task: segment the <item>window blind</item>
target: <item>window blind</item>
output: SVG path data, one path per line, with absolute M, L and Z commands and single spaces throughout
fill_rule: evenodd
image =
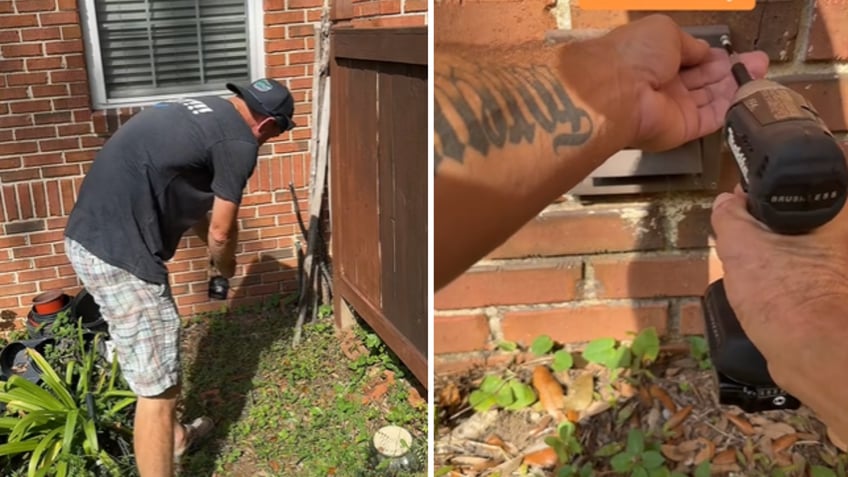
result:
M 249 77 L 249 62 L 248 31 L 246 16 L 246 0 L 94 0 L 106 92 L 108 98 L 122 98 L 223 89 L 226 81 L 247 81 Z

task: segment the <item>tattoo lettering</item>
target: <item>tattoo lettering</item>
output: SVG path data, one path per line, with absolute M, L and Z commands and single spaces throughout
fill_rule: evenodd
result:
M 587 112 L 574 104 L 557 77 L 547 66 L 513 66 L 496 69 L 475 66 L 469 69 L 451 66 L 435 73 L 434 118 L 435 140 L 434 154 L 436 170 L 444 158 L 463 163 L 468 147 L 484 156 L 493 148 L 502 148 L 507 144 L 533 143 L 537 127 L 553 135 L 552 146 L 556 153 L 561 147 L 582 145 L 593 133 L 593 124 Z M 452 124 L 444 112 L 453 111 L 459 119 L 458 124 Z M 556 132 L 562 124 L 568 124 L 569 130 Z

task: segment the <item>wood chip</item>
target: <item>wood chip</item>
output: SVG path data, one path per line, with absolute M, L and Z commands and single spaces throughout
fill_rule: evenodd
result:
M 638 390 L 638 396 L 641 404 L 647 408 L 651 408 L 653 405 L 653 399 L 649 391 L 646 387 L 640 387 Z
M 679 446 L 670 444 L 663 444 L 660 449 L 663 456 L 668 459 L 675 462 L 681 462 L 685 460 L 689 457 L 689 453 L 680 451 Z
M 772 443 L 772 449 L 775 454 L 778 454 L 790 448 L 798 439 L 798 435 L 793 433 L 794 434 L 787 434 L 779 438 L 775 439 Z
M 711 441 L 707 439 L 703 438 L 698 439 L 702 446 L 701 450 L 695 455 L 693 464 L 697 466 L 706 461 L 710 460 L 715 454 L 715 444 Z
M 555 450 L 549 447 L 547 447 L 525 455 L 523 459 L 523 464 L 544 468 L 553 467 L 557 462 L 557 456 Z
M 539 365 L 534 368 L 532 379 L 532 384 L 536 391 L 542 408 L 558 422 L 565 419 L 562 409 L 565 396 L 561 385 L 553 376 L 547 366 L 543 365 Z
M 693 409 L 693 405 L 688 405 L 678 411 L 667 420 L 664 426 L 664 430 L 672 430 L 678 427 L 691 413 Z
M 755 434 L 755 430 L 751 424 L 748 420 L 741 416 L 734 415 L 729 413 L 724 413 L 725 417 L 741 432 L 745 435 L 749 436 Z
M 736 449 L 729 448 L 719 452 L 713 457 L 712 461 L 712 465 L 722 465 L 734 463 L 736 462 Z
M 663 388 L 659 386 L 654 384 L 649 388 L 650 395 L 660 401 L 665 409 L 672 413 L 677 412 L 677 406 L 667 392 Z

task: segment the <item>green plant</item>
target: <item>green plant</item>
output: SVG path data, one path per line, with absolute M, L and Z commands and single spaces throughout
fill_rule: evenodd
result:
M 570 369 L 573 365 L 573 356 L 567 351 L 562 349 L 554 351 L 555 343 L 552 338 L 546 335 L 541 335 L 532 342 L 529 350 L 537 356 L 543 356 L 549 354 L 553 351 L 553 360 L 551 364 L 551 369 L 556 372 L 560 372 Z
M 76 338 L 65 337 L 60 343 L 67 344 L 74 349 L 75 358 L 66 360 L 63 378 L 43 355 L 32 349 L 26 350 L 41 373 L 42 385 L 37 385 L 14 375 L 4 385 L 0 394 L 0 401 L 7 405 L 7 415 L 0 419 L 0 435 L 7 443 L 0 445 L 0 457 L 9 468 L 25 469 L 28 477 L 54 476 L 103 475 L 119 476 L 128 474 L 131 457 L 126 455 L 121 446 L 131 442 L 130 409 L 136 398 L 120 377 L 117 360 L 107 366 L 97 350 L 102 334 L 95 335 L 92 341 L 85 340 L 82 327 L 78 325 Z
M 710 358 L 708 344 L 704 338 L 699 336 L 689 336 L 688 340 L 690 347 L 690 353 L 693 359 L 697 361 L 701 370 L 711 369 L 712 365 Z
M 614 471 L 634 477 L 652 477 L 661 475 L 668 472 L 663 466 L 665 460 L 661 453 L 654 449 L 646 446 L 644 432 L 639 429 L 631 429 L 628 435 L 627 442 L 625 450 L 613 456 L 610 463 Z
M 469 396 L 469 402 L 476 412 L 484 412 L 496 406 L 509 410 L 516 410 L 525 408 L 535 403 L 537 398 L 534 389 L 517 378 L 509 378 L 505 379 L 496 375 L 486 375 L 481 383 L 479 389 L 473 391 Z
M 576 456 L 582 453 L 583 449 L 576 435 L 576 427 L 571 421 L 564 421 L 557 427 L 557 436 L 550 436 L 545 438 L 545 443 L 552 448 L 556 452 L 559 462 L 564 463 L 568 463 Z
M 636 335 L 631 345 L 631 352 L 633 356 L 633 365 L 637 367 L 647 366 L 655 362 L 659 354 L 660 348 L 660 341 L 658 336 L 654 327 L 650 327 L 643 330 Z
M 593 341 L 588 344 L 582 353 L 583 358 L 588 362 L 602 365 L 614 371 L 611 381 L 617 380 L 618 372 L 621 368 L 627 368 L 631 365 L 632 359 L 632 354 L 630 348 L 617 342 L 614 338 L 601 338 Z

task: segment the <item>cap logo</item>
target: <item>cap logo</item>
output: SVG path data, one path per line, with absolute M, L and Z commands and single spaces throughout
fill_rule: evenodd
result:
M 271 90 L 272 89 L 272 85 L 271 84 L 268 80 L 264 79 L 260 79 L 253 83 L 253 87 L 257 90 L 261 92 L 266 92 Z

